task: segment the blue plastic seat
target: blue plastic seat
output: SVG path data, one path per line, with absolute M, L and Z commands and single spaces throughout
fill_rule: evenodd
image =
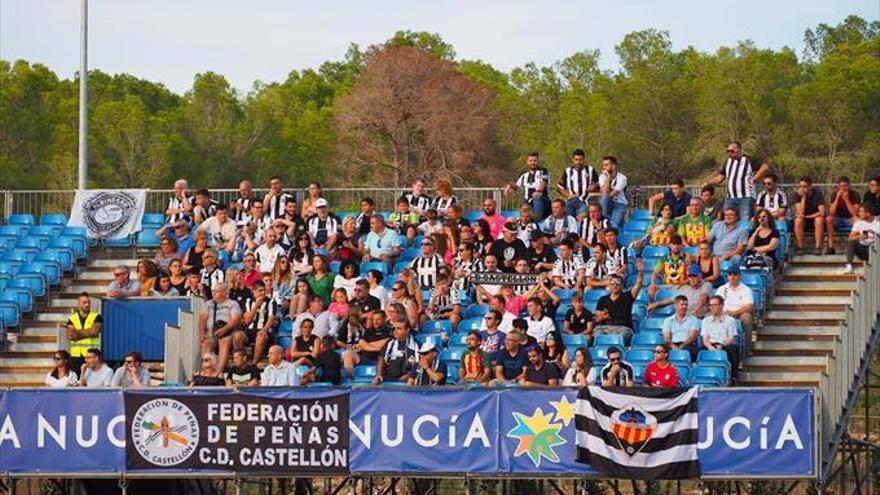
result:
M 47 284 L 51 286 L 59 284 L 61 279 L 61 270 L 58 264 L 51 261 L 36 261 L 26 264 L 24 264 L 20 267 L 18 276 L 27 275 L 38 275 L 42 276 Z
M 421 344 L 429 342 L 433 343 L 437 349 L 441 349 L 443 346 L 443 342 L 441 336 L 438 334 L 423 334 L 416 336 L 416 340 Z
M 693 386 L 713 387 L 722 386 L 727 384 L 727 375 L 724 369 L 717 367 L 696 367 L 691 370 L 689 382 Z
M 23 249 L 17 248 L 6 252 L 2 256 L 2 261 L 16 262 L 18 265 L 32 261 L 34 258 L 37 250 Z
M 462 320 L 459 324 L 459 332 L 466 333 L 470 331 L 475 330 L 479 331 L 483 323 L 483 318 L 467 318 Z
M 289 319 L 283 319 L 280 323 L 277 330 L 277 335 L 282 336 L 291 336 L 293 332 L 293 321 Z
M 400 260 L 394 264 L 392 269 L 392 273 L 399 274 L 409 268 L 412 260 Z M 419 254 L 420 256 L 420 251 Z
M 624 232 L 637 232 L 643 235 L 647 230 L 650 224 L 650 220 L 630 220 L 624 224 Z
M 149 229 L 145 228 L 138 233 L 136 239 L 136 246 L 144 248 L 155 248 L 159 247 L 161 243 L 161 239 L 156 235 L 157 229 Z
M 38 253 L 34 260 L 37 261 L 52 261 L 57 263 L 63 272 L 70 272 L 74 269 L 75 263 L 74 251 L 61 247 L 55 247 L 57 244 L 50 243 L 50 247 Z
M 4 292 L 0 294 L 0 327 L 6 328 L 17 327 L 19 326 L 21 317 L 19 306 L 15 294 Z
M 563 289 L 557 288 L 552 290 L 562 301 L 566 303 L 570 302 L 574 293 L 574 289 Z
M 668 357 L 669 361 L 678 366 L 686 366 L 690 367 L 691 363 L 691 355 L 689 351 L 683 350 L 671 349 Z
M 35 236 L 40 237 L 46 237 L 51 238 L 56 236 L 61 232 L 62 227 L 58 226 L 48 225 L 39 225 L 30 228 L 28 232 L 28 236 L 31 237 Z
M 630 220 L 634 220 L 649 221 L 652 219 L 652 215 L 648 209 L 632 209 Z
M 31 236 L 29 235 L 26 237 L 19 238 L 16 244 L 15 248 L 41 250 L 48 246 L 49 240 L 51 236 L 42 237 L 40 236 Z
M 66 214 L 60 213 L 45 213 L 40 216 L 39 225 L 47 225 L 59 227 L 65 227 L 68 222 L 68 218 Z
M 354 368 L 352 380 L 353 383 L 362 385 L 367 384 L 371 384 L 377 373 L 377 367 L 372 365 L 359 365 Z
M 601 289 L 589 289 L 584 295 L 584 301 L 597 301 L 603 296 L 608 294 L 608 291 Z
M 633 379 L 636 385 L 641 385 L 643 382 L 646 365 L 638 364 L 632 364 L 633 374 Z
M 567 348 L 587 347 L 588 341 L 587 336 L 580 334 L 563 334 L 562 337 L 563 342 Z
M 450 320 L 432 320 L 428 319 L 424 324 L 422 330 L 424 332 L 430 333 L 434 333 L 444 331 L 451 334 L 452 328 Z
M 18 236 L 16 235 L 0 234 L 0 249 L 5 250 L 15 249 L 14 248 L 18 240 Z
M 340 271 L 341 266 L 341 262 L 337 260 L 336 261 L 332 261 L 329 263 L 329 267 L 332 272 L 338 274 Z
M 618 240 L 620 244 L 624 246 L 628 246 L 640 238 L 645 234 L 643 232 L 629 231 L 625 231 L 620 234 L 620 236 Z
M 666 246 L 660 246 L 648 245 L 643 248 L 642 255 L 647 258 L 661 258 L 669 254 L 669 248 Z M 646 259 L 646 270 L 648 266 L 649 266 Z
M 8 287 L 4 290 L 4 294 L 11 294 L 13 299 L 17 304 L 20 312 L 25 313 L 30 313 L 33 309 L 33 296 L 30 290 L 11 287 L 7 286 Z
M 607 346 L 594 346 L 589 349 L 590 354 L 594 365 L 603 366 L 607 363 Z
M 394 267 L 397 267 L 399 263 L 402 268 L 401 270 L 392 270 L 396 273 L 398 273 L 407 267 L 408 267 L 410 262 L 420 256 L 421 254 L 420 248 L 406 248 L 402 250 L 397 263 L 395 263 Z M 404 247 L 406 241 L 400 244 Z
M 475 304 L 471 305 L 464 309 L 463 314 L 463 318 L 481 318 L 487 314 L 491 308 L 487 305 L 479 305 Z
M 671 305 L 667 305 L 660 307 L 656 308 L 650 313 L 651 317 L 665 318 L 674 314 L 675 310 L 674 304 L 669 304 Z M 657 297 L 658 301 L 661 298 Z
M 21 225 L 31 227 L 35 225 L 35 219 L 33 214 L 27 214 L 19 213 L 10 215 L 8 219 L 8 224 L 13 225 Z
M 447 364 L 453 363 L 455 364 L 459 363 L 462 357 L 462 352 L 457 350 L 447 350 L 442 352 L 441 352 L 439 357 L 441 361 Z
M 639 329 L 641 331 L 662 331 L 664 318 L 652 317 L 648 317 L 643 320 L 640 324 Z
M 459 366 L 458 362 L 454 363 L 447 363 L 447 384 L 454 385 L 458 384 L 459 378 Z
M 127 248 L 132 246 L 132 240 L 131 236 L 126 236 L 121 238 L 115 239 L 104 239 L 102 242 L 105 248 Z
M 720 367 L 726 370 L 730 367 L 726 351 L 708 350 L 700 350 L 697 356 L 697 366 L 704 367 Z
M 654 332 L 639 332 L 632 337 L 631 348 L 636 349 L 648 349 L 653 350 L 658 345 L 664 344 L 662 334 Z
M 676 369 L 679 375 L 679 386 L 682 387 L 688 386 L 690 383 L 691 366 L 680 366 L 676 365 Z
M 145 213 L 142 218 L 142 227 L 145 228 L 151 227 L 155 228 L 159 228 L 165 224 L 165 218 L 164 214 L 160 213 Z
M 17 270 L 21 266 L 9 261 L 0 261 L 0 274 L 6 274 L 10 276 L 14 276 L 17 272 Z
M 45 277 L 41 274 L 33 273 L 23 273 L 19 272 L 16 277 L 8 283 L 7 288 L 29 289 L 31 293 L 34 297 L 44 297 L 47 292 L 47 285 Z
M 634 349 L 625 352 L 624 359 L 631 364 L 636 365 L 647 366 L 647 364 L 653 361 L 653 351 L 644 349 Z
M 0 225 L 0 235 L 13 237 L 17 238 L 26 235 L 27 231 L 29 230 L 27 226 L 15 225 Z
M 88 239 L 84 236 L 81 236 L 77 234 L 65 234 L 64 229 L 59 237 L 54 238 L 49 242 L 49 247 L 64 247 L 72 250 L 76 259 L 86 259 L 87 248 L 90 244 Z
M 383 279 L 380 285 L 386 289 L 390 293 L 393 285 L 399 280 L 398 274 L 390 274 Z
M 467 346 L 467 333 L 455 333 L 457 334 L 450 335 L 447 343 L 450 350 L 453 350 L 453 348 L 459 348 Z
M 365 262 L 361 263 L 360 268 L 360 272 L 361 276 L 366 276 L 367 272 L 371 270 L 376 270 L 382 273 L 383 277 L 388 274 L 388 267 L 387 263 L 380 261 L 374 261 L 370 262 Z

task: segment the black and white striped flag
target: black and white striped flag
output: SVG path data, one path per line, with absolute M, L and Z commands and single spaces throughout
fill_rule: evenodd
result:
M 588 464 L 611 477 L 627 479 L 681 479 L 701 476 L 697 447 L 698 441 L 698 389 L 626 388 L 619 387 L 605 388 L 591 386 L 580 389 L 576 406 L 576 427 L 577 461 Z

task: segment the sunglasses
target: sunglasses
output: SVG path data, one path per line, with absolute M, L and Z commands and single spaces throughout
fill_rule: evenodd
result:
M 726 152 L 729 153 L 735 153 L 736 151 L 736 149 L 727 149 Z
M 118 277 L 119 276 L 127 275 L 127 273 L 121 272 L 117 273 L 114 273 L 114 276 Z
M 126 364 L 133 364 L 136 362 L 133 360 L 126 359 L 124 362 Z
M 53 360 L 57 361 L 61 361 L 64 359 L 60 356 L 55 356 L 54 355 Z
M 665 350 L 655 350 L 654 353 L 657 354 L 661 354 L 665 353 Z
M 207 362 L 211 361 L 211 358 L 202 358 L 202 362 Z

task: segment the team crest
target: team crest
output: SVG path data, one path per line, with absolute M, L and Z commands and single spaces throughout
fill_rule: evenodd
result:
M 154 465 L 165 467 L 177 465 L 187 460 L 195 452 L 200 436 L 198 423 L 192 411 L 181 402 L 171 399 L 162 398 L 149 401 L 140 406 L 134 416 L 131 427 L 131 434 L 134 447 L 143 458 Z
M 137 202 L 134 196 L 126 192 L 120 191 L 113 192 L 100 192 L 91 197 L 82 205 L 84 221 L 90 232 L 100 238 L 112 238 L 122 230 L 129 221 L 132 213 L 135 209 Z
M 622 450 L 631 456 L 639 453 L 651 438 L 657 427 L 657 421 L 655 417 L 642 409 L 636 405 L 632 404 L 622 409 L 616 411 L 611 415 L 612 431 Z

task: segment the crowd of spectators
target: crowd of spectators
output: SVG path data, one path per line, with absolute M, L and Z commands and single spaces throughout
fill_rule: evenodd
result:
M 505 218 L 492 198 L 481 201 L 482 216 L 470 221 L 447 179 L 434 183 L 435 198 L 426 195 L 426 181 L 416 180 L 387 217 L 377 212 L 372 198 L 362 198 L 357 215 L 337 216 L 317 183 L 312 183 L 301 206 L 274 176 L 264 197 L 254 197 L 249 181 L 241 181 L 238 198 L 226 204 L 216 203 L 205 189 L 190 195 L 185 181 L 178 180 L 167 208 L 160 249 L 153 259 L 139 261 L 134 277 L 124 265 L 115 269 L 108 297 L 197 295 L 208 299 L 198 321 L 204 368 L 191 380 L 195 385 L 291 385 L 319 381 L 337 384 L 354 375 L 358 365 L 376 365 L 375 383 L 441 385 L 457 372 L 457 382 L 553 386 L 591 383 L 635 385 L 634 368 L 623 360 L 623 348 L 607 348 L 607 365 L 597 372 L 586 349 L 566 350 L 563 334 L 583 334 L 589 347 L 600 335 L 620 335 L 626 347 L 634 335 L 633 307 L 643 298 L 649 315 L 663 313 L 663 343 L 654 348 L 655 359 L 644 373 L 644 386 L 677 386 L 680 380 L 668 358 L 671 351 L 686 351 L 694 358 L 699 348 L 726 351 L 734 373 L 753 340 L 755 300 L 741 278 L 743 269 L 778 269 L 779 223 L 791 221 L 798 253 L 804 253 L 805 232 L 814 231 L 817 254 L 833 253 L 835 232 L 850 230 L 845 249 L 850 271 L 855 257 L 864 259 L 880 228 L 876 218 L 880 188 L 875 178 L 862 198 L 842 176 L 828 203 L 806 176 L 788 197 L 765 162 L 743 155 L 740 143 L 731 142 L 723 168 L 693 197 L 680 179 L 647 200 L 650 220 L 641 235 L 621 242 L 623 222 L 629 204 L 627 180 L 614 156 L 606 156 L 598 169 L 586 164 L 583 150 L 575 150 L 556 187 L 559 198 L 551 199 L 550 175 L 537 153 L 528 154 L 525 171 L 503 189 L 505 194 L 523 194 L 518 215 Z M 454 336 L 465 349 L 455 367 L 440 359 L 441 348 Z M 479 327 L 460 328 L 470 303 L 486 307 Z M 51 373 L 53 383 L 76 381 L 75 368 L 61 366 Z M 136 383 L 140 374 L 127 364 L 112 382 Z M 292 327 L 289 343 L 283 348 L 278 329 L 286 324 Z M 726 183 L 727 199 L 715 200 L 714 185 Z M 416 335 L 438 332 L 442 340 L 416 341 Z M 585 306 L 585 294 L 603 291 L 590 307 Z M 98 364 L 88 376 L 97 383 Z

